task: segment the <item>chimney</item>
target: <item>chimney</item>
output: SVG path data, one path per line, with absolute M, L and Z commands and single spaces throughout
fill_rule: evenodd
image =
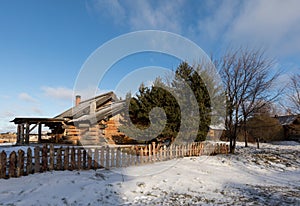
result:
M 75 100 L 75 106 L 78 106 L 81 100 L 81 96 L 80 95 L 76 95 Z

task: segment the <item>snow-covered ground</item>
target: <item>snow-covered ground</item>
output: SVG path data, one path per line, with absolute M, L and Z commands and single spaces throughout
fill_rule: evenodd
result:
M 261 144 L 261 149 L 255 149 L 255 144 L 243 149 L 240 142 L 235 155 L 204 156 L 174 160 L 141 166 L 113 170 L 79 171 L 59 171 L 30 175 L 25 177 L 0 180 L 0 205 L 300 205 L 300 144 L 295 142 L 280 142 L 273 144 Z

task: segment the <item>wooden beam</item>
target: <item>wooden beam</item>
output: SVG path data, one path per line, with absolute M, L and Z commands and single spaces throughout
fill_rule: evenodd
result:
M 38 123 L 38 143 L 41 143 L 42 137 L 41 139 L 42 135 L 42 123 Z
M 30 124 L 28 123 L 26 123 L 25 136 L 25 144 L 29 144 L 29 140 L 30 128 Z
M 20 144 L 24 144 L 24 124 L 22 124 L 24 123 L 20 124 Z
M 17 129 L 17 144 L 22 143 L 20 142 L 21 138 L 21 124 L 18 124 Z

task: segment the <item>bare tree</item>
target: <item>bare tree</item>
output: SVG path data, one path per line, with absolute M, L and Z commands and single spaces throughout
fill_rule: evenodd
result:
M 250 50 L 246 48 L 241 48 L 234 51 L 230 51 L 220 59 L 217 65 L 225 86 L 227 102 L 227 113 L 225 122 L 226 134 L 230 141 L 230 152 L 234 153 L 239 125 L 240 127 L 242 124 L 246 132 L 246 121 L 249 116 L 259 109 L 265 106 L 265 104 L 275 100 L 279 93 L 280 92 L 272 92 L 274 82 L 279 75 L 279 71 L 272 74 L 272 68 L 274 61 L 270 59 L 266 58 L 264 51 L 260 50 Z M 245 131 L 245 144 L 247 147 L 247 136 Z
M 296 114 L 300 114 L 300 74 L 293 75 L 290 79 L 289 91 L 288 98 L 290 102 L 290 107 L 289 107 L 292 113 Z

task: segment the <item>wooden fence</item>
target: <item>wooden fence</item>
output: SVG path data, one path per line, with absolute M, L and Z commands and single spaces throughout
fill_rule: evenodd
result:
M 30 147 L 26 152 L 20 149 L 16 152 L 14 151 L 7 155 L 4 150 L 0 154 L 0 178 L 5 178 L 18 177 L 36 173 L 57 170 L 84 170 L 104 168 L 106 169 L 131 166 L 132 165 L 140 165 L 178 158 L 203 155 L 226 154 L 228 153 L 228 145 L 224 144 L 197 143 L 193 143 L 185 145 L 172 145 L 169 147 L 157 145 L 154 144 L 146 146 L 118 147 L 100 147 L 94 148 L 72 147 L 64 147 L 56 148 L 52 145 L 45 145 L 42 147 L 35 147 L 33 151 Z

